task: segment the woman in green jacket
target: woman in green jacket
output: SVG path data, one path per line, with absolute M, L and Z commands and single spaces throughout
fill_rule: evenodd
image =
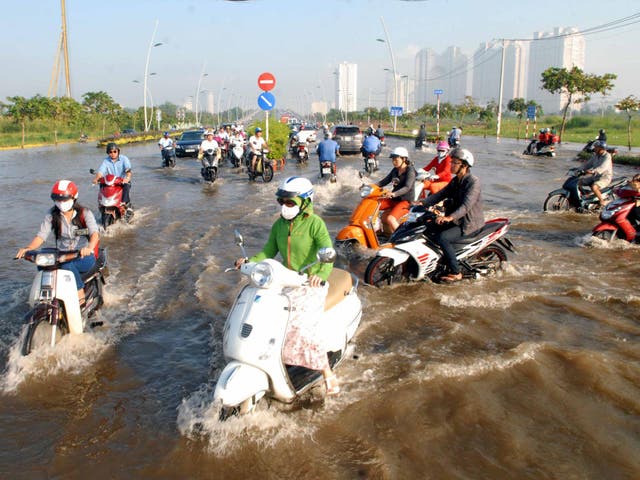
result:
M 313 212 L 313 186 L 308 179 L 300 177 L 289 177 L 283 181 L 276 193 L 277 200 L 281 207 L 281 214 L 272 227 L 267 241 L 261 252 L 249 259 L 250 262 L 258 262 L 267 258 L 274 258 L 279 252 L 283 260 L 283 265 L 292 270 L 297 271 L 315 261 L 318 250 L 324 247 L 332 247 L 332 241 L 324 221 Z M 323 281 L 327 280 L 333 268 L 333 264 L 319 263 L 308 269 L 308 285 L 284 290 L 296 307 L 292 312 L 283 350 L 283 359 L 286 364 L 303 366 L 310 369 L 322 371 L 329 396 L 340 392 L 339 384 L 328 363 L 327 351 L 322 338 L 320 324 L 328 287 Z M 246 259 L 241 258 L 236 261 L 236 267 L 240 266 Z

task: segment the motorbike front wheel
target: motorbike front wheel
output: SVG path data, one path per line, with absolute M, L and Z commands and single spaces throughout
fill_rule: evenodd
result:
M 266 183 L 270 182 L 273 178 L 274 174 L 272 166 L 270 164 L 266 164 L 263 166 L 262 173 L 262 178 L 264 183 Z
M 101 220 L 102 222 L 103 228 L 106 230 L 109 226 L 113 224 L 114 220 L 114 216 L 109 213 L 103 211 Z
M 67 334 L 68 330 L 64 321 L 59 321 L 54 330 L 54 326 L 49 323 L 48 319 L 43 317 L 36 320 L 33 323 L 29 324 L 22 348 L 22 355 L 29 355 L 32 351 L 43 347 L 47 345 L 51 345 L 52 339 L 54 339 L 54 345 L 58 344 L 61 340 L 63 336 Z
M 369 264 L 366 269 L 364 278 L 366 283 L 378 287 L 385 285 L 389 285 L 403 281 L 403 270 L 402 265 L 395 266 L 393 259 L 388 257 L 376 256 Z
M 592 234 L 592 236 L 604 241 L 608 242 L 612 241 L 615 237 L 616 236 L 616 232 L 612 230 L 602 230 Z
M 507 261 L 507 256 L 505 251 L 498 245 L 490 245 L 471 258 L 468 262 L 469 265 L 476 274 L 485 275 L 493 274 L 500 270 L 503 262 Z
M 543 210 L 546 211 L 568 211 L 572 208 L 568 198 L 563 193 L 558 193 L 553 195 L 548 196 L 544 203 Z

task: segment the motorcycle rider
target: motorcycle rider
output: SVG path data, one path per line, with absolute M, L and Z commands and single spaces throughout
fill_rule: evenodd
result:
M 448 144 L 449 142 L 450 147 L 454 148 L 460 145 L 461 138 L 462 132 L 462 127 L 453 126 L 448 139 Z
M 426 128 L 424 124 L 421 124 L 417 135 L 415 139 L 415 148 L 421 148 L 426 140 L 427 140 L 427 133 Z
M 570 186 L 570 199 L 575 206 L 580 207 L 579 203 L 580 195 L 579 191 L 580 187 L 589 186 L 597 197 L 602 208 L 606 203 L 602 195 L 601 190 L 609 185 L 612 179 L 613 173 L 613 165 L 611 156 L 606 150 L 606 143 L 599 141 L 593 143 L 594 151 L 590 159 L 586 162 L 582 168 L 587 175 L 579 178 L 577 182 Z
M 332 242 L 325 223 L 313 210 L 313 186 L 307 178 L 293 176 L 286 179 L 281 183 L 276 193 L 277 200 L 281 207 L 281 215 L 272 226 L 268 239 L 261 252 L 250 258 L 248 262 L 259 262 L 267 258 L 274 258 L 279 252 L 287 268 L 297 271 L 314 262 L 319 248 L 332 247 Z M 320 330 L 318 322 L 324 309 L 328 286 L 323 284 L 329 277 L 334 264 L 319 263 L 308 269 L 308 284 L 300 287 L 289 287 L 284 290 L 294 306 L 285 341 L 282 355 L 285 363 L 291 365 L 300 365 L 310 369 L 322 371 L 328 395 L 339 394 L 340 388 L 336 377 L 329 366 L 327 352 L 317 331 Z M 248 259 L 240 258 L 235 261 L 236 269 Z
M 316 151 L 319 157 L 320 169 L 322 169 L 322 163 L 328 161 L 332 163 L 332 172 L 335 176 L 336 172 L 336 157 L 339 156 L 339 144 L 331 138 L 331 133 L 327 131 L 324 134 L 324 140 L 319 143 L 316 148 Z
M 470 172 L 475 162 L 473 154 L 468 149 L 456 148 L 450 151 L 452 180 L 443 189 L 421 201 L 424 206 L 432 206 L 444 200 L 450 200 L 445 202 L 446 208 L 445 215 L 439 216 L 435 219 L 436 227 L 432 230 L 434 234 L 432 238 L 442 249 L 443 257 L 449 272 L 439 279 L 445 282 L 455 282 L 462 279 L 462 274 L 452 243 L 467 235 L 472 235 L 483 227 L 485 223 L 482 205 L 481 187 L 479 179 Z
M 635 205 L 628 214 L 626 218 L 618 220 L 617 222 L 624 234 L 627 241 L 632 242 L 634 241 L 638 233 L 637 226 L 640 225 L 640 174 L 635 174 L 629 182 L 629 184 L 624 188 L 615 189 L 615 194 L 620 198 L 635 198 Z
M 415 170 L 409 161 L 409 155 L 407 149 L 403 147 L 397 147 L 389 154 L 393 164 L 393 168 L 386 177 L 379 181 L 376 185 L 382 187 L 391 183 L 393 186 L 392 192 L 387 191 L 382 195 L 383 199 L 380 204 L 380 209 L 385 211 L 382 220 L 389 228 L 392 233 L 399 227 L 399 219 L 410 211 L 411 204 L 414 200 L 414 188 L 416 176 Z
M 262 129 L 259 127 L 255 127 L 254 135 L 250 137 L 248 143 L 250 151 L 250 160 L 251 164 L 250 166 L 251 172 L 255 172 L 255 166 L 257 155 L 260 154 L 263 148 L 268 148 L 267 142 L 262 136 Z
M 368 127 L 361 149 L 366 162 L 366 158 L 369 153 L 375 153 L 376 159 L 376 164 L 373 170 L 378 170 L 377 161 L 377 157 L 380 153 L 382 148 L 380 139 L 374 135 L 373 129 L 370 127 Z
M 428 190 L 432 194 L 438 192 L 448 184 L 452 177 L 451 170 L 451 159 L 449 155 L 449 151 L 450 149 L 448 143 L 444 141 L 439 141 L 436 146 L 437 154 L 428 165 L 427 165 L 422 169 L 428 172 L 435 168 L 435 176 L 430 180 L 424 180 L 424 190 Z
M 90 209 L 82 206 L 77 202 L 78 190 L 76 184 L 68 180 L 59 180 L 53 186 L 51 195 L 54 205 L 44 219 L 38 232 L 27 247 L 19 249 L 15 258 L 23 258 L 27 251 L 39 248 L 47 239 L 53 230 L 56 241 L 56 247 L 62 250 L 79 250 L 79 257 L 62 264 L 65 269 L 73 273 L 77 287 L 80 306 L 84 306 L 85 296 L 82 274 L 89 271 L 95 265 L 97 248 L 99 243 L 99 228 L 94 216 Z M 87 233 L 80 234 L 79 230 L 83 230 Z
M 598 134 L 597 139 L 598 140 L 606 144 L 607 140 L 607 136 L 605 131 L 604 129 L 600 129 Z
M 377 128 L 375 131 L 375 135 L 378 139 L 382 140 L 380 141 L 382 142 L 385 136 L 385 134 L 383 128 L 382 129 L 381 124 L 378 124 Z
M 170 147 L 174 145 L 174 141 L 171 139 L 168 131 L 165 131 L 162 138 L 158 141 L 158 144 L 161 152 L 165 147 Z
M 206 139 L 201 142 L 199 149 L 198 157 L 201 161 L 203 169 L 207 166 L 204 160 L 204 152 L 210 150 L 214 151 L 217 159 L 219 160 L 220 154 L 220 150 L 218 142 L 214 138 L 214 134 L 213 130 L 209 129 L 205 135 Z
M 108 155 L 103 161 L 95 175 L 92 181 L 94 185 L 98 183 L 99 179 L 109 174 L 122 178 L 122 200 L 126 205 L 129 210 L 131 207 L 130 195 L 132 172 L 132 168 L 131 163 L 128 157 L 120 154 L 120 149 L 116 143 L 111 142 L 106 145 L 106 151 Z

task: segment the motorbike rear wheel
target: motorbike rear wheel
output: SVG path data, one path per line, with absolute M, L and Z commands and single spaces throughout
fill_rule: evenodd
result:
M 105 230 L 111 225 L 114 223 L 114 217 L 110 214 L 106 212 L 105 211 L 102 215 L 101 219 L 103 227 Z
M 562 193 L 552 195 L 548 196 L 544 203 L 543 210 L 546 211 L 568 211 L 572 209 L 571 205 L 568 198 Z
M 364 278 L 366 283 L 378 287 L 385 285 L 389 285 L 403 281 L 403 265 L 394 266 L 394 260 L 388 257 L 377 256 L 368 264 Z
M 495 245 L 490 245 L 472 257 L 468 262 L 469 265 L 476 274 L 485 275 L 489 275 L 494 274 L 501 269 L 503 262 L 507 261 L 507 256 L 505 251 L 499 246 L 494 244 Z
M 68 333 L 68 329 L 64 320 L 58 321 L 54 334 L 53 327 L 45 317 L 41 317 L 29 325 L 24 341 L 22 349 L 22 355 L 29 355 L 32 351 L 51 344 L 52 335 L 55 339 L 54 342 L 56 345 L 61 341 L 62 337 Z

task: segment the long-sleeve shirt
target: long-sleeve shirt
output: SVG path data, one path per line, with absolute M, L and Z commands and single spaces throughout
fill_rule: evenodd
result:
M 415 170 L 412 166 L 408 166 L 402 174 L 397 168 L 393 168 L 388 175 L 377 183 L 378 186 L 382 187 L 392 182 L 395 177 L 399 180 L 394 183 L 392 192 L 393 194 L 393 198 L 397 198 L 411 202 L 413 202 L 415 194 L 414 188 L 416 176 Z
M 613 165 L 611 155 L 605 151 L 602 155 L 593 154 L 591 158 L 586 162 L 582 168 L 585 170 L 593 170 L 599 181 L 600 180 L 606 180 L 611 181 L 613 173 Z
M 422 203 L 426 206 L 431 206 L 436 204 L 445 199 L 450 199 L 450 204 L 446 205 L 447 210 L 446 214 L 451 217 L 455 224 L 461 225 L 464 236 L 474 233 L 485 225 L 481 193 L 481 187 L 479 179 L 468 172 L 462 179 L 456 176 L 443 189 L 436 193 L 428 196 Z
M 449 182 L 451 180 L 452 176 L 450 168 L 451 168 L 451 159 L 448 154 L 441 162 L 437 156 L 427 165 L 422 170 L 429 172 L 430 170 L 435 168 L 435 172 L 439 179 L 439 181 L 445 182 Z

